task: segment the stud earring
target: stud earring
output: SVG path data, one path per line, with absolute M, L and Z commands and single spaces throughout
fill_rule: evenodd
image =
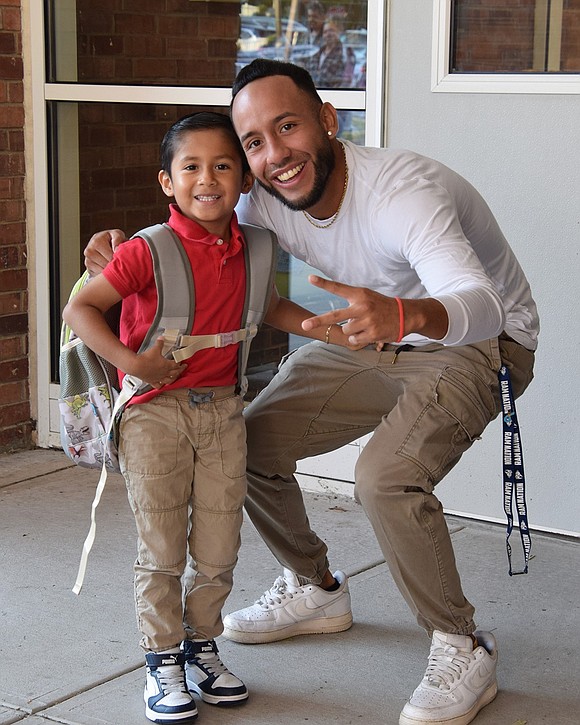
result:
M 327 133 L 328 136 L 332 136 L 332 131 L 330 130 L 328 130 Z

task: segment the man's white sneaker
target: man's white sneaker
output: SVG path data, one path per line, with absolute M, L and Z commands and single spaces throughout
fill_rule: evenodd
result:
M 166 725 L 191 721 L 197 717 L 198 713 L 195 702 L 186 685 L 184 668 L 185 658 L 182 653 L 175 649 L 168 652 L 157 653 L 151 652 L 146 654 L 147 675 L 144 696 L 146 708 L 146 717 L 153 722 Z
M 333 574 L 339 586 L 335 591 L 329 592 L 316 585 L 309 583 L 301 584 L 296 574 L 285 568 L 283 576 L 277 578 L 273 586 L 267 591 L 251 606 L 227 615 L 224 619 L 224 636 L 233 641 L 251 644 L 272 642 L 303 634 L 313 634 L 339 632 L 349 629 L 352 624 L 351 603 L 346 574 L 338 571 Z
M 433 635 L 427 670 L 422 681 L 416 689 L 400 715 L 399 725 L 466 725 L 472 721 L 480 710 L 494 699 L 497 693 L 496 671 L 497 661 L 497 649 L 495 639 L 490 632 L 474 632 L 479 644 L 474 648 L 471 636 L 456 635 L 435 631 Z

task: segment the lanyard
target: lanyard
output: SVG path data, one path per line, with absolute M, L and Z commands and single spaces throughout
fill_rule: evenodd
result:
M 498 373 L 503 415 L 503 479 L 504 509 L 507 518 L 506 545 L 510 576 L 527 573 L 531 547 L 531 540 L 529 532 L 525 494 L 525 483 L 522 446 L 509 371 L 506 366 L 502 366 Z M 512 570 L 511 554 L 512 550 L 509 541 L 513 528 L 513 504 L 514 494 L 524 561 L 524 569 L 517 571 Z

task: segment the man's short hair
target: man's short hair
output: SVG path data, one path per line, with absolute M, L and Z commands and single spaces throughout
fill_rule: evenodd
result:
M 245 86 L 254 81 L 265 77 L 282 76 L 289 77 L 295 84 L 300 89 L 308 94 L 317 105 L 322 105 L 322 101 L 317 91 L 313 80 L 308 71 L 303 68 L 292 63 L 261 58 L 257 58 L 240 70 L 234 81 L 232 89 L 232 104 L 236 96 Z

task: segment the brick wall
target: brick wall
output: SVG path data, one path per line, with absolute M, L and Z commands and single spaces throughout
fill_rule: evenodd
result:
M 455 7 L 455 49 L 453 61 L 453 69 L 459 72 L 522 72 L 530 70 L 533 64 L 534 14 L 535 0 L 475 0 L 461 0 Z
M 192 3 L 187 0 L 101 0 L 97 6 L 90 0 L 77 0 L 77 26 L 79 46 L 78 69 L 80 82 L 217 85 L 230 84 L 235 75 L 236 42 L 239 26 L 239 3 Z M 28 314 L 26 229 L 23 84 L 20 0 L 0 0 L 0 453 L 32 446 L 33 422 L 30 417 Z M 165 129 L 178 117 L 193 110 L 184 106 L 147 108 L 121 104 L 79 104 L 82 245 L 94 230 L 118 225 L 131 233 L 142 226 L 164 218 L 167 200 L 156 187 L 159 142 Z M 265 328 L 253 346 L 252 357 L 259 364 L 277 359 L 284 350 L 285 336 Z
M 235 76 L 236 43 L 239 33 L 240 2 L 192 2 L 188 0 L 101 0 L 97 3 L 92 0 L 77 0 L 77 29 L 79 49 L 79 81 L 86 82 L 126 83 L 130 82 L 160 85 L 230 85 Z
M 562 59 L 561 70 L 578 73 L 580 66 L 580 0 L 566 0 L 564 3 L 561 54 Z
M 534 45 L 534 17 L 537 0 L 461 0 L 455 4 L 455 45 L 452 61 L 454 72 L 528 72 L 532 70 L 543 71 L 533 67 Z M 565 0 L 563 5 L 561 55 L 561 71 L 579 72 L 580 66 L 580 0 Z
M 0 0 L 0 391 L 0 452 L 31 446 L 31 433 L 28 352 L 28 325 L 27 264 L 24 177 L 25 172 L 23 84 L 20 0 Z

